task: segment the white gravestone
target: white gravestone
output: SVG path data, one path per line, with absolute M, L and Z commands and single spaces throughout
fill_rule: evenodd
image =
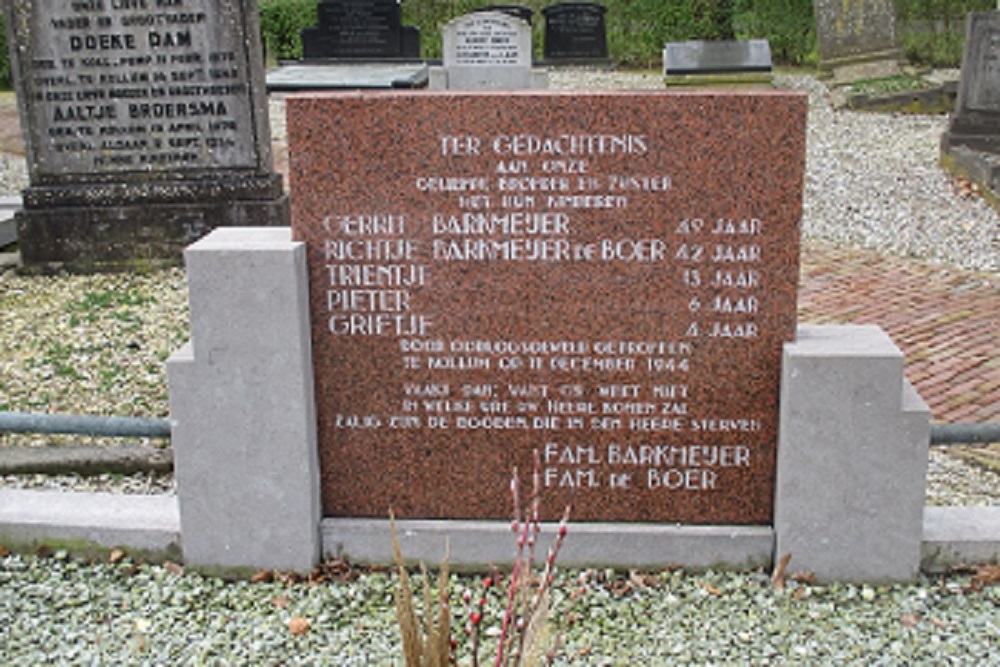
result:
M 443 68 L 432 70 L 431 87 L 439 89 L 474 90 L 512 90 L 544 87 L 544 77 L 539 83 L 539 75 L 532 70 L 532 46 L 530 25 L 522 19 L 500 12 L 486 11 L 470 13 L 452 20 L 442 28 L 443 48 Z

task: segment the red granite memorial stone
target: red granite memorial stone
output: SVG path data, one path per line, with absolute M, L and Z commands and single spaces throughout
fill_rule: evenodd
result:
M 510 514 L 508 487 L 512 467 L 530 472 L 533 451 L 539 451 L 546 509 L 550 518 L 572 502 L 574 520 L 750 524 L 771 522 L 782 343 L 794 338 L 807 102 L 803 95 L 781 92 L 365 93 L 296 96 L 287 104 L 294 235 L 308 244 L 315 373 L 325 515 L 383 517 L 390 507 L 406 518 L 505 519 Z

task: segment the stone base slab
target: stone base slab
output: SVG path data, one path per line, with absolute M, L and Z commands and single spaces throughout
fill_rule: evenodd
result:
M 131 474 L 155 471 L 161 473 L 171 472 L 173 467 L 171 451 L 167 449 L 127 443 L 112 447 L 98 446 L 59 445 L 36 447 L 0 447 L 0 475 L 49 474 Z
M 498 83 L 494 89 L 499 90 L 510 90 L 521 89 L 544 90 L 549 87 L 549 81 L 548 70 L 544 68 L 532 68 L 528 77 L 515 84 L 503 79 L 504 83 Z M 442 66 L 434 66 L 429 68 L 428 89 L 433 90 L 464 89 L 480 89 L 479 87 L 467 88 L 461 85 L 454 87 L 454 77 L 449 78 L 449 70 Z
M 773 88 L 773 73 L 746 72 L 748 73 L 704 74 L 682 75 L 669 75 L 665 77 L 667 87 L 686 88 L 722 88 L 726 89 L 739 88 Z
M 424 63 L 347 63 L 311 64 L 299 62 L 294 64 L 285 65 L 267 74 L 268 91 L 281 92 L 312 90 L 334 90 L 422 88 L 427 86 L 429 77 L 428 65 Z
M 25 267 L 49 267 L 54 265 L 80 271 L 146 268 L 148 264 L 168 263 L 179 264 L 186 247 L 216 227 L 288 225 L 288 200 L 283 196 L 275 200 L 253 201 L 208 201 L 194 204 L 172 203 L 135 203 L 117 206 L 72 206 L 22 210 L 16 214 L 18 241 Z
M 164 495 L 148 496 L 0 489 L 0 544 L 15 549 L 32 549 L 42 544 L 67 548 L 121 548 L 138 551 L 151 558 L 177 558 L 181 536 L 177 498 Z M 558 562 L 563 566 L 600 565 L 623 568 L 654 568 L 673 564 L 689 567 L 715 567 L 727 563 L 736 568 L 771 566 L 771 527 L 728 527 L 666 526 L 642 524 L 571 524 Z M 925 507 L 921 569 L 932 573 L 956 566 L 1000 561 L 1000 507 Z M 452 564 L 458 568 L 485 564 L 510 565 L 516 546 L 508 524 L 496 522 L 399 521 L 397 527 L 405 558 L 430 564 L 440 562 L 446 538 L 450 544 Z M 322 528 L 324 555 L 347 555 L 352 562 L 391 563 L 391 548 L 388 521 L 379 519 L 323 519 Z M 544 524 L 539 555 L 543 556 L 556 530 L 552 524 Z
M 659 568 L 674 565 L 697 568 L 752 569 L 770 565 L 773 547 L 773 530 L 768 526 L 706 526 L 638 524 L 570 523 L 566 538 L 558 557 L 559 564 L 566 567 Z M 408 561 L 432 563 L 441 561 L 447 542 L 450 554 L 449 562 L 453 567 L 469 569 L 509 565 L 514 559 L 517 541 L 509 522 L 401 520 L 396 524 L 403 555 Z M 342 557 L 353 563 L 392 563 L 389 521 L 385 519 L 325 518 L 321 527 L 324 555 Z M 557 523 L 544 523 L 535 555 L 543 559 L 557 531 Z
M 819 68 L 822 72 L 832 76 L 835 83 L 840 84 L 863 80 L 890 77 L 900 74 L 900 63 L 902 59 L 902 55 L 898 49 L 890 49 L 850 57 L 832 58 L 821 60 Z

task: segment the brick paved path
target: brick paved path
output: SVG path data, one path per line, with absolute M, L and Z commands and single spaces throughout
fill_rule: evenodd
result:
M 873 252 L 809 241 L 803 245 L 801 282 L 799 296 L 799 321 L 806 323 L 869 323 L 881 326 L 906 355 L 906 375 L 932 410 L 932 418 L 938 422 L 1000 422 L 1000 277 L 994 274 L 964 271 L 915 259 L 886 256 Z

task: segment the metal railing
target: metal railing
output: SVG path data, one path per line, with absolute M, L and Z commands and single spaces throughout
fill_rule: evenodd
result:
M 171 435 L 171 423 L 168 419 L 34 413 L 0 412 L 0 433 L 23 433 L 64 434 L 107 437 L 131 437 L 169 439 Z M 982 444 L 1000 443 L 1000 423 L 959 423 L 955 424 L 931 424 L 930 445 Z
M 931 424 L 931 445 L 979 444 L 1000 443 L 1000 423 L 958 423 L 956 424 Z
M 125 438 L 129 437 L 169 439 L 171 435 L 171 424 L 169 419 L 144 418 L 36 413 L 0 412 L 0 433 L 25 433 L 58 434 Z

